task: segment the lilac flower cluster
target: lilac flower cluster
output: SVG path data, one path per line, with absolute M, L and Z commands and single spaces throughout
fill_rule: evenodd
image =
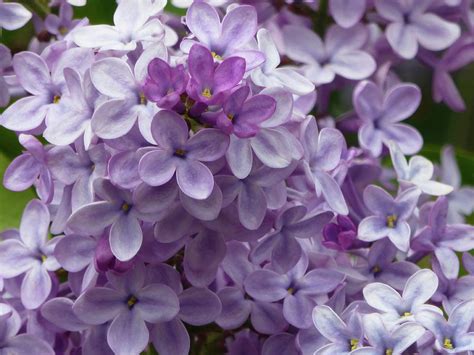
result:
M 474 353 L 474 256 L 474 228 L 464 221 L 474 210 L 474 187 L 463 186 L 452 147 L 444 148 L 439 167 L 421 155 L 422 135 L 405 121 L 420 107 L 421 91 L 415 83 L 402 82 L 396 70 L 411 59 L 433 69 L 433 99 L 459 111 L 466 107 L 450 74 L 474 60 L 473 0 L 186 1 L 174 0 L 173 5 L 188 9 L 181 19 L 164 12 L 165 0 L 120 0 L 111 25 L 89 25 L 87 19 L 73 20 L 73 6 L 83 6 L 87 1 L 55 0 L 49 6 L 55 10 L 43 19 L 16 2 L 0 2 L 0 27 L 10 31 L 24 25 L 33 15 L 37 30 L 50 32 L 48 43 L 33 41 L 30 50 L 12 54 L 6 46 L 0 46 L 0 106 L 7 106 L 0 119 L 0 125 L 17 133 L 24 152 L 11 162 L 4 175 L 4 186 L 14 192 L 34 188 L 38 197 L 26 205 L 19 228 L 0 233 L 0 354 L 136 354 L 185 355 L 189 353 L 341 355 Z M 347 112 L 332 118 L 331 97 L 345 92 Z M 346 136 L 356 134 L 359 145 L 349 145 Z M 460 256 L 467 275 L 460 276 Z

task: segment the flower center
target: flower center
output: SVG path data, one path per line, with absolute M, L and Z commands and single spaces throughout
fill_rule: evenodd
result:
M 397 221 L 397 216 L 393 214 L 386 217 L 386 223 L 387 227 L 391 228 L 395 228 L 395 225 Z
M 386 355 L 393 355 L 393 349 L 387 349 L 385 352 Z
M 202 92 L 202 96 L 206 98 L 210 98 L 212 95 L 211 90 L 209 88 L 205 88 Z
M 44 263 L 46 261 L 47 257 L 46 255 L 41 255 L 41 261 Z
M 222 60 L 223 58 L 215 52 L 213 50 L 211 53 L 214 59 L 218 60 Z
M 145 93 L 140 92 L 139 96 L 140 100 L 140 104 L 142 105 L 146 105 L 147 104 L 147 100 L 144 94 Z
M 53 98 L 53 102 L 54 104 L 58 104 L 60 102 L 61 98 L 61 96 L 57 95 L 56 94 Z
M 128 298 L 127 303 L 129 310 L 130 308 L 131 310 L 138 301 L 138 299 L 134 296 L 133 295 Z
M 356 350 L 359 344 L 359 340 L 357 339 L 351 339 L 350 342 L 350 349 L 351 351 Z
M 174 155 L 175 156 L 176 156 L 180 158 L 184 158 L 185 157 L 187 152 L 183 149 L 179 148 L 175 150 Z
M 287 289 L 288 293 L 288 294 L 292 295 L 293 293 L 294 295 L 295 289 L 292 287 L 291 287 Z
M 122 211 L 127 212 L 129 211 L 131 207 L 128 203 L 124 202 L 121 207 Z
M 231 121 L 233 121 L 234 117 L 234 114 L 227 114 L 227 118 Z
M 443 347 L 446 349 L 454 349 L 453 343 L 452 343 L 451 339 L 447 338 L 444 339 Z
M 403 315 L 403 317 L 410 317 L 412 315 L 411 312 L 404 312 Z

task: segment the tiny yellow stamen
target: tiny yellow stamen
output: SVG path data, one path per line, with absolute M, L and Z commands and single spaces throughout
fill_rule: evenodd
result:
M 129 211 L 131 207 L 130 206 L 128 203 L 123 203 L 121 207 L 122 211 L 127 212 Z
M 351 351 L 356 350 L 359 344 L 359 340 L 357 339 L 351 339 L 350 342 L 350 349 Z
M 130 309 L 133 308 L 133 307 L 137 302 L 138 301 L 136 297 L 132 295 L 129 299 L 128 298 L 127 304 Z
M 387 355 L 393 355 L 393 349 L 387 349 L 385 353 Z
M 377 273 L 381 271 L 381 268 L 377 265 L 376 265 L 372 268 L 372 272 L 375 273 Z
M 288 288 L 287 292 L 288 290 L 288 294 L 292 295 L 293 294 L 295 290 L 291 287 L 289 288 Z
M 447 338 L 444 339 L 443 347 L 447 349 L 454 349 L 454 347 L 452 343 L 451 339 Z
M 145 93 L 140 93 L 139 95 L 140 99 L 140 103 L 141 105 L 145 105 L 147 104 L 147 100 L 145 95 L 143 94 Z
M 233 121 L 234 117 L 234 115 L 232 114 L 227 114 L 227 118 L 231 121 Z
M 211 90 L 209 88 L 205 88 L 202 92 L 202 96 L 204 96 L 206 98 L 210 98 L 212 95 Z
M 187 152 L 183 149 L 176 149 L 174 155 L 180 157 L 185 157 L 186 153 Z
M 64 26 L 60 26 L 58 29 L 58 30 L 61 35 L 65 35 L 68 31 L 68 28 Z
M 409 312 L 404 312 L 403 315 L 403 317 L 410 317 L 412 314 Z
M 54 104 L 58 104 L 60 102 L 61 96 L 57 95 L 56 94 L 53 98 L 53 102 Z
M 42 262 L 45 262 L 47 258 L 47 256 L 43 255 L 41 255 L 41 258 Z
M 386 217 L 387 226 L 390 228 L 394 228 L 397 221 L 397 216 L 393 214 Z
M 215 52 L 213 50 L 211 53 L 214 59 L 218 60 L 222 60 L 223 58 Z

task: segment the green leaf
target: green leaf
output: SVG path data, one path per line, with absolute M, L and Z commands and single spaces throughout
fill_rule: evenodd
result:
M 35 195 L 31 189 L 23 192 L 13 192 L 6 189 L 1 184 L 0 189 L 0 231 L 9 228 L 18 228 L 22 213 L 25 206 L 31 199 L 35 198 Z M 10 161 L 2 154 L 0 154 L 0 163 L 1 181 L 3 181 L 3 175 Z

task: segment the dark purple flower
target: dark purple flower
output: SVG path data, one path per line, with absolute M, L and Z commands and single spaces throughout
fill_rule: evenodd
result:
M 218 65 L 214 65 L 214 60 L 210 51 L 201 45 L 195 44 L 190 51 L 188 61 L 189 71 L 191 78 L 188 84 L 187 92 L 194 100 L 209 104 L 215 104 L 223 101 L 226 94 L 242 80 L 245 70 L 245 59 L 238 57 L 232 57 L 228 58 Z

